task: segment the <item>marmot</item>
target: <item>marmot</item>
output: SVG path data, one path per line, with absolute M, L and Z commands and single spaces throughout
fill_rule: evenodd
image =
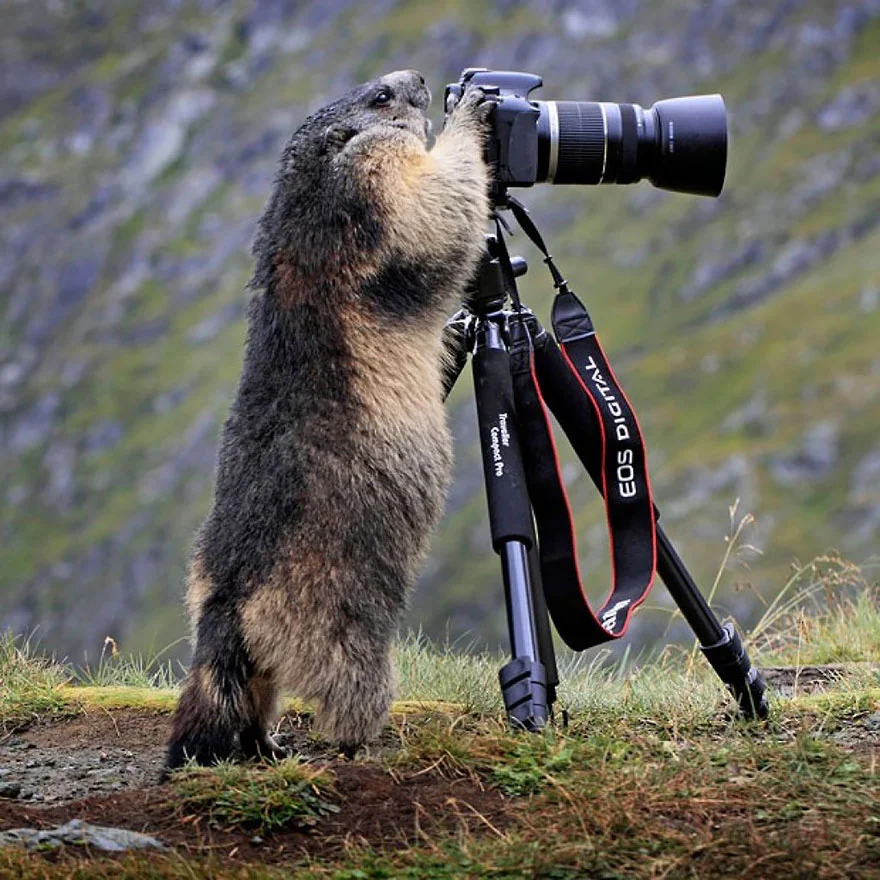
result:
M 441 332 L 445 317 L 460 299 L 481 253 L 488 214 L 489 172 L 483 157 L 490 105 L 480 90 L 469 90 L 428 152 L 430 91 L 417 71 L 397 71 L 363 85 L 309 117 L 288 142 L 253 247 L 255 264 L 243 372 L 220 442 L 213 508 L 195 539 L 186 582 L 195 651 L 173 721 L 166 765 L 171 769 L 191 759 L 204 764 L 232 757 L 278 756 L 280 751 L 269 735 L 279 690 L 289 690 L 316 705 L 315 727 L 348 752 L 379 735 L 393 697 L 390 648 L 394 630 L 444 504 L 451 463 L 451 441 L 441 397 Z

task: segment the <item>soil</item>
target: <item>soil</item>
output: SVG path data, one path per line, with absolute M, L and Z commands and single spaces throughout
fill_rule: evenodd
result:
M 157 782 L 161 770 L 169 716 L 165 713 L 137 711 L 105 711 L 92 709 L 83 714 L 48 725 L 39 725 L 0 742 L 0 788 L 11 785 L 21 787 L 16 800 L 42 804 L 62 803 L 96 794 L 146 786 Z
M 300 757 L 326 767 L 332 772 L 339 812 L 321 818 L 313 830 L 288 828 L 260 837 L 251 829 L 213 827 L 204 815 L 185 815 L 176 801 L 172 787 L 159 783 L 170 716 L 164 711 L 141 709 L 110 710 L 91 708 L 78 716 L 52 720 L 0 739 L 0 831 L 24 827 L 48 829 L 75 819 L 147 833 L 181 852 L 194 856 L 215 854 L 246 862 L 274 863 L 337 855 L 349 841 L 363 842 L 384 850 L 412 843 L 422 835 L 465 828 L 474 833 L 503 831 L 513 821 L 508 802 L 498 790 L 484 788 L 477 777 L 447 778 L 435 770 L 389 773 L 378 760 L 395 749 L 400 741 L 393 734 L 353 761 L 344 759 L 309 731 L 307 718 L 293 714 L 283 717 L 275 737 Z M 816 692 L 832 686 L 847 674 L 843 667 L 807 667 L 799 669 L 765 669 L 768 684 L 781 694 Z M 827 736 L 853 752 L 876 749 L 880 736 L 880 712 L 862 714 Z
M 314 831 L 286 829 L 259 837 L 254 831 L 213 827 L 201 816 L 184 816 L 175 803 L 172 787 L 159 781 L 169 717 L 166 713 L 132 709 L 109 711 L 92 709 L 83 715 L 32 728 L 0 742 L 0 786 L 20 787 L 17 797 L 0 797 L 0 830 L 23 827 L 49 828 L 76 818 L 99 825 L 109 825 L 150 834 L 166 844 L 194 855 L 201 853 L 226 854 L 243 861 L 275 862 L 310 856 L 332 855 L 342 850 L 347 841 L 362 841 L 382 849 L 412 843 L 420 834 L 465 827 L 473 831 L 505 826 L 504 797 L 469 778 L 447 779 L 436 773 L 391 774 L 380 766 L 376 758 L 391 747 L 390 740 L 354 762 L 338 756 L 311 736 L 302 719 L 295 716 L 283 718 L 277 738 L 304 758 L 328 767 L 333 774 L 339 812 L 322 818 Z
M 874 672 L 878 669 L 877 664 L 869 663 L 859 664 L 830 664 L 818 666 L 778 667 L 762 667 L 761 671 L 769 687 L 784 697 L 791 697 L 801 694 L 820 693 L 838 686 L 857 673 Z

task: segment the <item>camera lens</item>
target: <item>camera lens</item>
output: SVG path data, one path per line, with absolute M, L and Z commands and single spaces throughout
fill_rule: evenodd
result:
M 535 102 L 540 111 L 538 123 L 538 182 L 561 184 L 628 184 L 647 178 L 657 187 L 678 192 L 716 196 L 720 194 L 725 177 L 727 146 L 726 110 L 720 94 L 676 98 L 660 101 L 647 110 L 636 104 L 564 101 Z

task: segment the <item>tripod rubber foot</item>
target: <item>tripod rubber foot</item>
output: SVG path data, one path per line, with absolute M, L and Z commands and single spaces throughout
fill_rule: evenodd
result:
M 543 663 L 522 658 L 518 658 L 505 665 L 499 672 L 499 679 L 505 706 L 510 722 L 514 728 L 535 732 L 545 728 L 548 718 L 546 671 Z
M 723 626 L 725 638 L 711 647 L 701 646 L 701 650 L 720 678 L 727 686 L 737 701 L 740 713 L 745 719 L 766 718 L 770 710 L 766 698 L 766 684 L 759 670 L 752 666 L 747 652 L 738 634 L 730 622 Z

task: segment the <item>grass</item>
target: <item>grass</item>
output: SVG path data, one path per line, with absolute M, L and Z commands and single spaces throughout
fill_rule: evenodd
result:
M 219 827 L 235 826 L 266 834 L 274 829 L 293 825 L 300 828 L 313 827 L 321 817 L 339 810 L 333 801 L 332 776 L 322 768 L 289 759 L 272 766 L 265 766 L 255 770 L 239 764 L 225 763 L 212 768 L 186 767 L 175 773 L 171 782 L 183 821 L 191 821 L 196 815 L 206 817 L 208 822 Z
M 432 864 L 438 876 L 454 876 L 468 864 L 472 876 L 538 877 L 781 876 L 795 865 L 801 876 L 832 876 L 842 864 L 867 870 L 877 846 L 866 844 L 878 782 L 862 763 L 835 746 L 800 731 L 783 744 L 735 729 L 698 737 L 631 725 L 618 727 L 613 733 L 582 730 L 542 737 L 516 738 L 505 732 L 457 734 L 449 752 L 469 757 L 444 767 L 445 772 L 480 771 L 518 801 L 516 825 L 474 841 L 443 841 L 433 851 L 423 846 L 400 855 L 377 857 L 368 876 L 415 876 Z M 763 864 L 759 874 L 750 874 L 750 864 Z
M 29 640 L 16 638 L 11 632 L 0 634 L 0 736 L 45 716 L 61 713 L 69 709 L 69 701 L 62 695 L 60 687 L 69 677 L 66 670 L 57 664 L 34 654 Z
M 842 663 L 880 663 L 880 587 L 866 579 L 862 569 L 836 556 L 818 558 L 803 566 L 796 567 L 788 581 L 767 609 L 753 632 L 762 652 L 776 663 L 791 665 Z
M 466 783 L 496 788 L 503 794 L 501 813 L 449 831 L 420 831 L 409 846 L 366 845 L 353 840 L 335 855 L 291 862 L 284 876 L 272 868 L 208 856 L 206 861 L 178 855 L 140 858 L 49 861 L 13 852 L 0 853 L 0 870 L 20 870 L 23 877 L 295 877 L 364 880 L 384 878 L 466 878 L 696 877 L 871 877 L 880 851 L 876 825 L 877 773 L 865 755 L 836 745 L 829 737 L 829 717 L 852 725 L 853 713 L 880 706 L 880 691 L 874 690 L 860 709 L 851 701 L 835 700 L 806 713 L 799 701 L 781 706 L 766 733 L 737 723 L 677 727 L 670 719 L 687 720 L 679 708 L 669 707 L 662 719 L 632 717 L 606 724 L 595 715 L 570 728 L 532 737 L 513 734 L 495 719 L 462 716 L 453 723 L 436 717 L 411 719 L 401 737 L 401 748 L 386 767 L 397 778 L 431 774 L 458 781 L 466 801 Z M 320 834 L 320 817 L 334 806 L 332 785 L 309 768 L 289 761 L 272 768 L 221 767 L 211 770 L 183 770 L 173 782 L 183 822 L 201 816 L 223 828 L 234 826 L 268 835 L 283 823 L 315 823 L 312 834 Z
M 399 680 L 399 694 L 401 699 L 410 701 L 425 700 L 456 704 L 465 713 L 484 714 L 495 712 L 501 707 L 497 692 L 497 669 L 499 658 L 487 652 L 468 653 L 464 646 L 447 643 L 443 645 L 434 645 L 419 632 L 405 638 L 398 644 L 395 654 L 395 665 Z
M 880 597 L 859 569 L 833 556 L 797 567 L 750 637 L 750 649 L 762 665 L 844 663 L 855 671 L 823 692 L 773 698 L 771 718 L 763 724 L 741 722 L 702 658 L 678 647 L 635 662 L 563 655 L 561 701 L 570 711 L 570 724 L 557 724 L 538 735 L 514 734 L 503 720 L 495 675 L 503 658 L 487 653 L 466 656 L 454 645 L 434 646 L 422 636 L 411 636 L 397 647 L 401 700 L 393 714 L 390 739 L 379 752 L 343 766 L 348 777 L 365 766 L 388 773 L 401 797 L 412 797 L 417 826 L 408 844 L 353 838 L 310 857 L 290 851 L 284 870 L 195 850 L 110 860 L 70 853 L 54 858 L 0 850 L 0 877 L 49 878 L 272 878 L 286 876 L 340 880 L 440 878 L 723 877 L 873 877 L 880 862 L 876 720 L 880 715 L 880 680 L 877 675 Z M 186 767 L 172 775 L 170 792 L 177 821 L 267 839 L 288 828 L 304 829 L 320 840 L 323 820 L 333 812 L 344 822 L 346 804 L 327 766 L 290 760 L 271 766 Z M 1 719 L 6 727 L 88 706 L 173 706 L 174 697 L 159 658 L 130 660 L 108 648 L 96 667 L 74 683 L 70 668 L 38 658 L 30 644 L 5 637 L 0 655 Z M 439 810 L 448 822 L 436 828 L 404 783 L 422 779 L 446 780 L 454 793 Z M 496 792 L 486 815 L 468 804 L 480 791 Z
M 87 664 L 78 676 L 79 682 L 85 686 L 95 688 L 121 688 L 166 689 L 174 687 L 183 667 L 170 661 L 162 662 L 162 656 L 175 646 L 177 642 L 173 643 L 162 651 L 149 657 L 139 654 L 123 654 L 119 652 L 116 641 L 107 635 L 97 665 L 92 667 Z
M 123 856 L 116 859 L 96 859 L 80 860 L 64 858 L 52 863 L 39 854 L 22 853 L 9 849 L 0 851 L 0 878 L 29 878 L 33 880 L 145 880 L 222 880 L 290 880 L 290 871 L 252 865 L 230 865 L 226 859 L 215 857 L 199 862 L 179 857 L 155 857 L 146 859 L 138 855 Z
M 746 639 L 754 661 L 763 666 L 799 666 L 819 664 L 880 664 L 880 587 L 867 579 L 865 570 L 836 556 L 823 556 L 796 567 Z M 156 708 L 172 708 L 183 666 L 162 658 L 176 643 L 150 655 L 120 653 L 113 638 L 107 637 L 97 664 L 79 669 L 44 658 L 30 640 L 18 639 L 8 632 L 0 640 L 0 723 L 18 724 L 78 701 L 110 708 L 147 705 Z M 561 705 L 573 713 L 653 715 L 674 704 L 688 716 L 712 717 L 724 692 L 698 653 L 670 644 L 663 649 L 633 659 L 628 653 L 614 658 L 608 650 L 579 654 L 561 648 L 558 655 Z M 436 645 L 419 632 L 403 637 L 394 650 L 398 679 L 398 714 L 411 714 L 431 706 L 481 718 L 498 716 L 502 709 L 496 674 L 508 658 L 502 654 L 474 650 L 472 645 L 450 642 Z M 289 706 L 299 711 L 305 707 L 294 699 Z M 728 549 L 737 553 L 733 536 Z

